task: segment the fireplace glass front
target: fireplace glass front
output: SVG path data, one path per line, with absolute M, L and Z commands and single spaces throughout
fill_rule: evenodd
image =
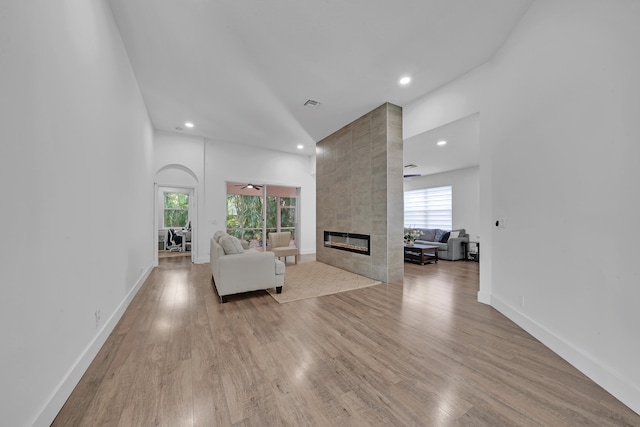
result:
M 370 255 L 370 235 L 359 234 L 355 233 L 338 232 L 324 231 L 324 246 L 346 251 L 358 253 L 365 255 Z

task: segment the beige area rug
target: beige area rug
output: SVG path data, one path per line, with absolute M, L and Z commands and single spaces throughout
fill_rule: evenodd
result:
M 284 303 L 338 293 L 362 288 L 380 284 L 381 282 L 316 261 L 303 261 L 296 264 L 287 264 L 285 272 L 285 281 L 282 293 L 277 294 L 275 289 L 268 289 L 269 294 L 280 303 Z

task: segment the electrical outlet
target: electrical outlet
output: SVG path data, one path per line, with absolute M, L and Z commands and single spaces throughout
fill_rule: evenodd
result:
M 97 310 L 96 310 L 94 314 L 95 316 L 95 325 L 96 329 L 99 327 L 101 318 L 101 310 L 99 309 Z
M 524 296 L 520 296 L 520 305 L 523 309 L 525 306 L 525 298 Z

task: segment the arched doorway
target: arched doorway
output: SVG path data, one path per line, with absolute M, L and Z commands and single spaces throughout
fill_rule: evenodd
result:
M 194 172 L 185 166 L 177 164 L 168 164 L 159 169 L 154 178 L 155 212 L 154 219 L 156 234 L 154 251 L 155 255 L 154 261 L 157 266 L 160 251 L 166 251 L 182 253 L 190 257 L 192 262 L 198 259 L 198 232 L 199 228 L 198 213 L 198 180 Z M 169 239 L 172 234 L 175 239 Z M 179 240 L 178 244 L 173 243 Z

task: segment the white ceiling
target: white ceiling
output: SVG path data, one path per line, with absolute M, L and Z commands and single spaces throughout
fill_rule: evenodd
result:
M 182 131 L 209 139 L 310 155 L 315 154 L 315 143 L 385 102 L 403 106 L 487 61 L 496 52 L 532 0 L 310 0 L 109 0 L 154 127 L 159 130 L 175 132 L 189 120 L 196 126 Z M 406 73 L 414 78 L 408 86 L 400 87 L 397 80 Z M 322 104 L 314 110 L 302 106 L 309 98 Z M 305 144 L 302 151 L 296 149 L 296 144 Z
M 479 165 L 479 114 L 475 114 L 404 140 L 404 165 L 413 164 L 418 167 L 412 168 L 405 168 L 404 174 L 413 174 L 428 175 L 475 166 Z M 436 144 L 442 140 L 447 141 L 446 145 L 440 146 Z

